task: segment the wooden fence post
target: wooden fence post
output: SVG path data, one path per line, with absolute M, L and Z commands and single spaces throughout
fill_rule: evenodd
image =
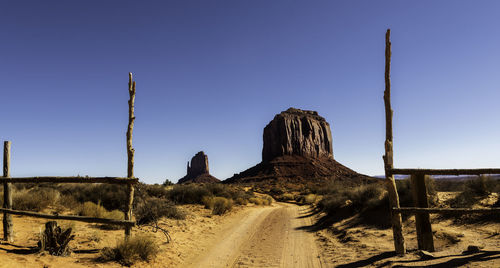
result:
M 3 224 L 4 240 L 9 242 L 13 242 L 13 228 L 12 215 L 4 211 L 3 216 Z M 4 141 L 3 170 L 3 177 L 10 177 L 10 157 L 11 141 Z M 12 209 L 12 192 L 11 183 L 5 182 L 3 186 L 4 188 L 4 194 L 3 192 L 4 197 L 3 208 Z
M 402 228 L 402 223 L 401 214 L 393 212 L 392 208 L 399 208 L 399 199 L 394 178 L 392 174 L 393 164 L 393 147 L 392 124 L 392 118 L 393 112 L 391 108 L 390 92 L 391 88 L 390 77 L 391 48 L 390 35 L 390 29 L 388 29 L 386 33 L 385 68 L 385 83 L 384 100 L 385 106 L 386 128 L 385 155 L 383 155 L 386 180 L 386 184 L 389 198 L 391 222 L 392 226 L 395 249 L 396 253 L 402 255 L 406 253 L 405 243 Z
M 135 118 L 134 114 L 135 92 L 136 84 L 133 80 L 132 73 L 129 73 L 129 102 L 128 100 L 129 108 L 129 116 L 128 127 L 126 135 L 127 139 L 127 154 L 128 158 L 127 173 L 127 178 L 133 178 L 134 176 L 133 168 L 134 164 L 134 155 L 135 151 L 132 146 L 132 135 L 134 124 Z M 127 199 L 127 210 L 125 213 L 125 220 L 132 220 L 132 212 L 134 192 L 134 187 L 132 184 L 128 184 L 127 187 L 128 192 Z M 130 236 L 131 230 L 131 226 L 125 226 L 125 237 Z
M 434 250 L 433 236 L 429 213 L 424 212 L 422 213 L 415 213 L 416 231 L 417 231 L 418 249 L 425 250 L 433 252 Z M 429 208 L 427 190 L 425 182 L 425 175 L 420 173 L 411 175 L 411 184 L 412 194 L 414 202 L 415 207 L 424 208 Z

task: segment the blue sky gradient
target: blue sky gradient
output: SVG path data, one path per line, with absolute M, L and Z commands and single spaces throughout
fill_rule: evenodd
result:
M 135 175 L 148 183 L 160 183 L 167 178 L 175 182 L 185 174 L 186 163 L 196 152 L 203 150 L 209 157 L 211 173 L 222 180 L 261 161 L 263 127 L 278 113 L 291 107 L 318 111 L 332 126 L 334 156 L 340 162 L 359 172 L 371 175 L 383 174 L 384 113 L 383 108 L 385 30 L 391 27 L 393 48 L 392 73 L 395 163 L 396 167 L 449 168 L 499 167 L 500 161 L 500 21 L 498 1 L 233 1 L 180 1 L 1 1 L 0 6 L 0 100 L 1 106 L 0 139 L 12 141 L 12 176 L 53 175 L 126 176 L 125 132 L 127 124 L 128 72 L 133 72 L 137 82 L 136 123 L 133 142 L 136 152 Z

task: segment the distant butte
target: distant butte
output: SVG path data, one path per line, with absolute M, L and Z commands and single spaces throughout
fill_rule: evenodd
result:
M 179 184 L 186 183 L 216 183 L 221 181 L 209 174 L 208 156 L 202 151 L 201 151 L 191 158 L 191 163 L 187 162 L 187 175 L 182 178 L 178 181 Z
M 315 111 L 302 110 L 294 108 L 290 108 L 278 114 L 268 123 L 263 132 L 263 139 L 262 162 L 224 181 L 226 183 L 278 182 L 306 183 L 311 182 L 324 182 L 340 180 L 354 184 L 372 181 L 376 179 L 358 173 L 346 167 L 334 160 L 332 147 L 333 141 L 329 123 Z

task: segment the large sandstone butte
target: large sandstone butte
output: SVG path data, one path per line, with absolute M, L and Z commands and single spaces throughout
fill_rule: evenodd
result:
M 372 181 L 376 179 L 358 173 L 346 167 L 334 160 L 333 156 L 331 128 L 328 122 L 315 111 L 310 111 L 291 108 L 278 114 L 274 118 L 264 129 L 263 136 L 262 162 L 226 180 L 225 183 L 282 182 L 293 183 L 324 182 L 341 180 L 348 183 L 357 184 Z
M 291 108 L 278 114 L 274 118 L 264 129 L 263 139 L 262 162 L 268 162 L 276 157 L 288 155 L 294 155 L 315 158 L 333 158 L 332 141 L 331 131 L 328 122 L 315 111 L 310 111 Z
M 184 183 L 215 183 L 221 181 L 209 174 L 208 156 L 202 151 L 199 151 L 196 155 L 192 157 L 191 162 L 187 162 L 187 175 L 182 178 L 178 181 L 179 184 Z

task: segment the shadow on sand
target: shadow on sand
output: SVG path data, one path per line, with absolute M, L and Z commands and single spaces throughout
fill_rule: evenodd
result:
M 0 245 L 0 250 L 2 250 L 8 253 L 11 253 L 21 255 L 25 255 L 34 254 L 39 252 L 39 248 L 37 247 L 32 246 L 28 247 L 17 245 L 9 243 L 4 243 Z M 101 250 L 99 249 L 79 249 L 81 250 L 76 250 L 72 251 L 73 253 L 80 254 L 92 254 L 97 253 Z
M 473 253 L 466 253 L 458 255 L 448 255 L 442 256 L 429 260 L 416 259 L 414 260 L 389 260 L 375 266 L 378 267 L 430 267 L 439 268 L 456 267 L 461 266 L 475 262 L 487 261 L 500 258 L 500 251 L 480 251 L 482 252 L 471 254 Z M 336 266 L 338 268 L 353 268 L 369 266 L 379 261 L 396 256 L 395 252 L 384 252 L 370 257 L 370 258 Z M 418 266 L 419 262 L 428 261 L 435 262 L 437 259 L 452 258 L 443 262 L 430 264 L 428 263 Z

